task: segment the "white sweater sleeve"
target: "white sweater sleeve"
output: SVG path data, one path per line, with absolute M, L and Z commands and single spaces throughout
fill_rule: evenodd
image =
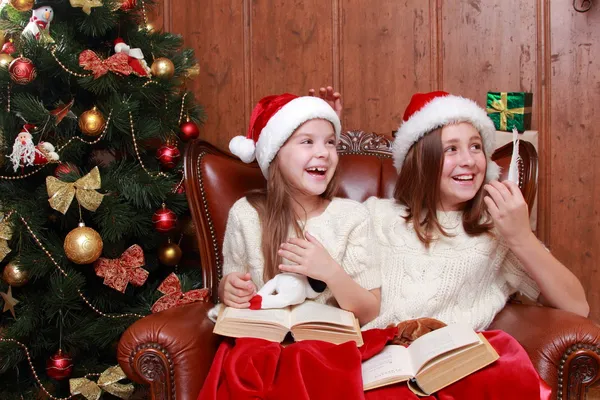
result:
M 345 253 L 342 259 L 342 266 L 349 275 L 362 287 L 368 290 L 379 288 L 381 287 L 380 269 L 375 257 L 372 256 L 376 252 L 372 242 L 372 222 L 367 212 L 365 217 L 352 229 L 348 236 L 348 241 Z
M 236 212 L 236 208 L 235 207 L 230 210 L 228 218 L 223 245 L 223 268 L 222 270 L 223 276 L 233 272 L 239 272 L 244 273 L 248 272 L 247 254 L 244 240 L 243 239 L 242 225 Z
M 527 273 L 523 268 L 521 263 L 514 253 L 509 248 L 502 265 L 502 272 L 506 280 L 514 292 L 518 291 L 535 301 L 540 296 L 540 291 L 536 283 Z

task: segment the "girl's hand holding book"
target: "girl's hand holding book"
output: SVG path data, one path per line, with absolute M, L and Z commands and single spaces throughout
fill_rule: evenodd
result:
M 256 293 L 256 286 L 252 281 L 249 273 L 232 272 L 232 273 L 226 275 L 223 279 L 223 296 L 222 301 L 227 306 L 235 308 L 248 308 L 250 305 L 249 301 Z

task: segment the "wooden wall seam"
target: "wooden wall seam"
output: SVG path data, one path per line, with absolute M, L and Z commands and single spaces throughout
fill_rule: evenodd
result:
M 168 32 L 172 32 L 173 30 L 172 19 L 172 13 L 171 0 L 164 0 L 163 7 L 163 30 Z
M 340 91 L 342 83 L 341 66 L 342 61 L 341 48 L 341 14 L 342 0 L 332 0 L 332 61 L 333 83 L 334 90 Z M 324 84 L 329 84 L 329 82 L 324 82 Z
M 443 64 L 444 54 L 442 23 L 442 13 L 443 7 L 442 0 L 433 0 L 434 5 L 433 10 L 431 43 L 433 48 L 435 45 L 435 52 L 432 52 L 432 62 L 435 63 L 433 66 L 436 73 L 434 81 L 436 85 L 435 90 L 443 90 L 444 86 L 443 77 L 443 71 L 444 73 Z
M 245 123 L 245 127 L 249 126 L 251 110 L 253 109 L 254 101 L 253 91 L 252 56 L 252 0 L 243 0 L 243 31 L 244 71 L 244 93 L 245 105 L 244 109 Z

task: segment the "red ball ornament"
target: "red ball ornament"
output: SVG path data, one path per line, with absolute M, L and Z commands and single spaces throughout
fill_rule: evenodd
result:
M 53 379 L 58 380 L 63 380 L 69 378 L 71 374 L 73 369 L 73 365 L 72 358 L 65 354 L 64 354 L 60 348 L 57 353 L 52 356 L 48 360 L 46 364 L 46 371 L 48 376 Z
M 1 53 L 10 54 L 12 54 L 16 52 L 16 50 L 14 44 L 11 42 L 6 42 L 2 47 Z
M 182 182 L 181 184 L 177 184 L 174 189 L 176 194 L 184 194 L 186 193 L 185 186 Z
M 184 142 L 198 138 L 199 134 L 199 129 L 197 125 L 192 121 L 188 120 L 184 122 L 180 125 L 180 130 L 181 132 L 180 137 Z
M 125 11 L 128 11 L 134 8 L 135 8 L 137 1 L 135 0 L 123 0 L 121 4 L 121 9 Z
M 162 208 L 156 211 L 152 217 L 152 221 L 155 229 L 159 232 L 164 233 L 169 231 L 175 228 L 177 222 L 177 218 L 176 214 L 172 211 L 166 208 L 167 207 L 163 204 Z
M 62 179 L 63 176 L 68 174 L 75 173 L 79 174 L 80 172 L 77 166 L 72 163 L 68 162 L 64 163 L 60 163 L 56 168 L 54 172 L 54 176 L 59 179 Z
M 174 168 L 177 164 L 180 158 L 180 153 L 179 149 L 175 146 L 167 143 L 159 148 L 156 153 L 156 157 L 161 165 L 165 169 L 170 169 Z
M 37 74 L 37 70 L 35 66 L 31 60 L 25 57 L 18 57 L 13 60 L 9 65 L 8 69 L 10 77 L 15 83 L 23 85 L 27 84 L 31 82 L 36 78 Z

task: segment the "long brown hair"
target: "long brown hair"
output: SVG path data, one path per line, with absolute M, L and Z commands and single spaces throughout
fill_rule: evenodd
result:
M 427 134 L 413 145 L 408 152 L 397 180 L 394 192 L 394 197 L 398 203 L 407 207 L 407 215 L 403 216 L 407 222 L 413 221 L 413 225 L 418 238 L 428 247 L 434 239 L 436 231 L 445 236 L 450 236 L 441 225 L 437 218 L 437 211 L 440 201 L 440 184 L 443 167 L 444 157 L 441 135 L 441 127 Z M 467 202 L 463 211 L 462 222 L 466 233 L 470 235 L 477 235 L 490 232 L 493 225 L 484 201 L 483 185 L 477 192 L 473 199 Z
M 257 211 L 261 225 L 262 237 L 262 251 L 264 260 L 263 281 L 266 282 L 279 273 L 278 265 L 282 262 L 281 258 L 277 253 L 280 245 L 288 240 L 291 226 L 296 237 L 303 237 L 302 227 L 298 221 L 306 221 L 307 215 L 297 215 L 294 211 L 292 189 L 281 173 L 279 157 L 277 155 L 269 166 L 267 185 L 266 189 L 255 190 L 248 193 L 247 198 L 249 202 Z M 331 200 L 338 191 L 338 175 L 336 170 L 324 193 L 319 196 L 326 200 Z

